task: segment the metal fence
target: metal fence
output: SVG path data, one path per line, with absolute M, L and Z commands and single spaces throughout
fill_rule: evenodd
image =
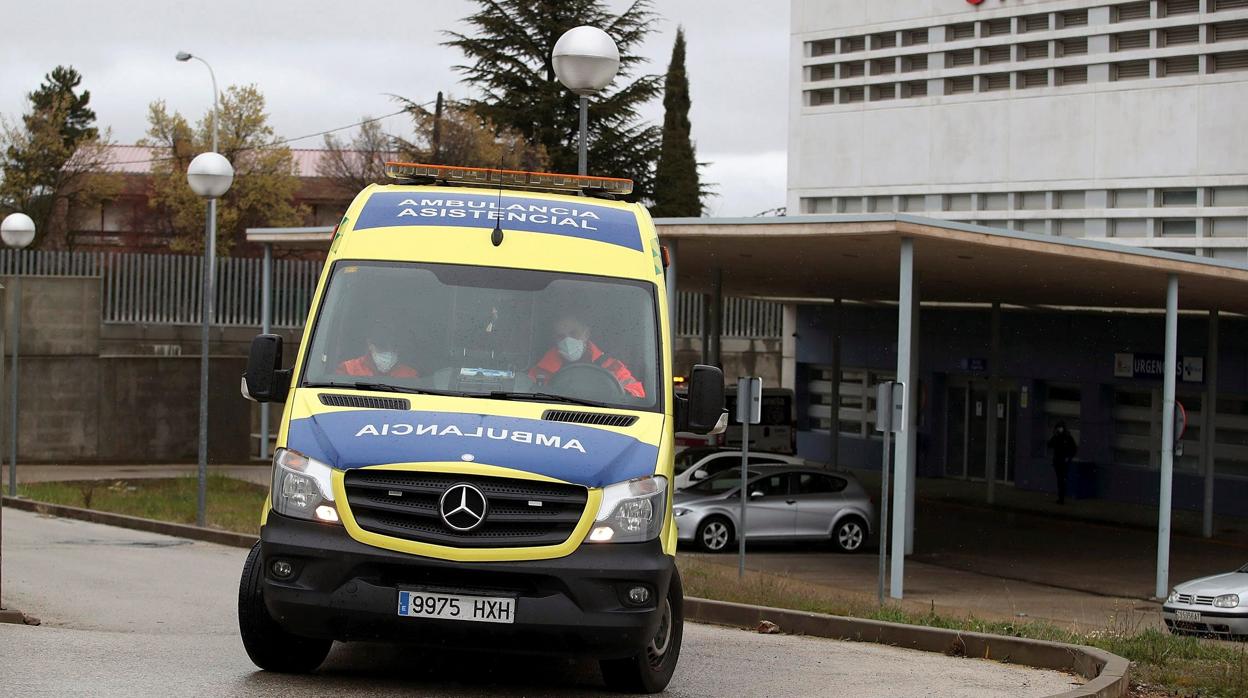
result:
M 198 325 L 201 319 L 203 258 L 193 255 L 0 250 L 0 276 L 11 275 L 101 277 L 104 323 Z M 216 285 L 216 325 L 255 327 L 261 326 L 261 298 L 262 260 L 258 258 L 219 258 Z M 273 327 L 296 328 L 303 326 L 322 266 L 319 260 L 273 260 Z M 754 299 L 729 297 L 723 299 L 722 337 L 775 338 L 781 337 L 781 304 Z M 698 337 L 702 335 L 705 295 L 682 291 L 677 297 L 677 334 Z

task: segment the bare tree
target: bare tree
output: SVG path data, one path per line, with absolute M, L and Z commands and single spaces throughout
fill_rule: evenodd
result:
M 370 184 L 385 181 L 385 162 L 396 157 L 396 139 L 385 132 L 379 122 L 370 120 L 366 116 L 360 128 L 350 141 L 344 143 L 332 134 L 324 135 L 325 152 L 317 166 L 318 174 L 330 181 L 333 186 L 348 196 L 352 196 Z

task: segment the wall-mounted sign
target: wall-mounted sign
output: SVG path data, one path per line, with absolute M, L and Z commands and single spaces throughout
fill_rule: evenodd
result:
M 973 372 L 983 372 L 987 370 L 987 359 L 980 357 L 969 357 L 960 359 L 959 364 L 961 370 Z
M 1121 378 L 1148 378 L 1159 379 L 1163 377 L 1165 364 L 1163 355 L 1148 353 L 1114 353 L 1114 376 Z M 1177 363 L 1177 378 L 1183 382 L 1194 383 L 1203 383 L 1203 357 L 1191 356 L 1184 356 Z

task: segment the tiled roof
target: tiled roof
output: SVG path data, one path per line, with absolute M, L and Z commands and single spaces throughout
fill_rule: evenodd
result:
M 152 163 L 163 157 L 162 149 L 139 145 L 112 145 L 108 147 L 109 160 L 115 171 L 127 174 L 150 174 Z M 299 177 L 318 177 L 318 164 L 328 151 L 321 149 L 290 149 Z

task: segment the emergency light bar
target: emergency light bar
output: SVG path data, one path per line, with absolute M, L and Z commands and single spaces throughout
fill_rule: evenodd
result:
M 515 188 L 570 191 L 592 190 L 617 195 L 626 195 L 632 192 L 634 182 L 629 179 L 566 174 L 532 172 L 486 168 L 466 167 L 413 163 L 386 162 L 386 175 L 393 179 L 413 179 L 426 178 L 447 183 L 502 188 Z

